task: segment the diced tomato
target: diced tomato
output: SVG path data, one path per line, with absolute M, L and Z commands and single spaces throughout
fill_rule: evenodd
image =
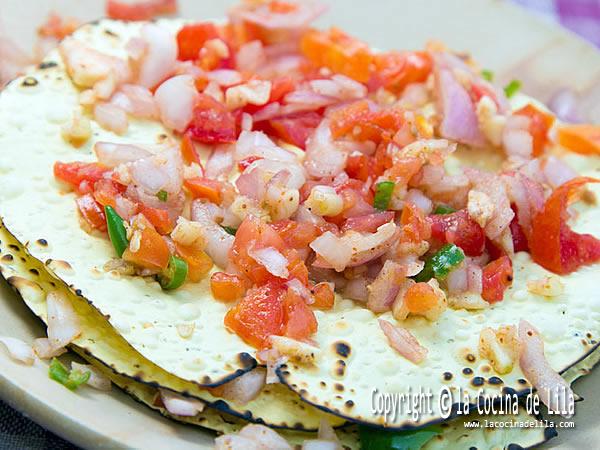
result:
M 174 224 L 166 210 L 150 207 L 144 204 L 140 204 L 139 210 L 146 218 L 155 228 L 159 233 L 165 235 L 171 232 L 174 228 Z
M 229 310 L 225 316 L 224 323 L 226 327 L 236 334 L 247 343 L 257 348 L 267 347 L 269 335 L 282 335 L 284 328 L 285 313 L 283 300 L 287 293 L 286 289 L 279 283 L 272 282 L 249 290 L 239 303 Z
M 101 231 L 105 231 L 107 227 L 105 215 L 102 207 L 94 198 L 91 194 L 86 194 L 76 199 L 78 208 L 84 220 L 92 229 L 96 229 Z
M 166 14 L 175 14 L 177 11 L 177 0 L 142 0 L 134 2 L 128 2 L 120 0 L 107 0 L 106 5 L 106 15 L 111 19 L 136 21 L 149 20 L 159 15 Z
M 373 91 L 381 86 L 396 94 L 400 94 L 408 84 L 422 82 L 426 81 L 432 69 L 433 64 L 431 56 L 425 52 L 402 52 L 395 51 L 377 54 L 374 57 L 375 70 L 369 84 Z
M 254 162 L 258 160 L 263 159 L 262 157 L 253 155 L 243 159 L 238 162 L 238 168 L 240 172 L 242 172 Z
M 308 31 L 302 36 L 300 45 L 301 51 L 314 65 L 321 67 L 327 67 L 335 73 L 340 73 L 360 82 L 366 83 L 369 79 L 370 73 L 370 67 L 373 57 L 369 48 L 366 44 L 346 34 L 338 28 L 334 27 L 326 31 L 322 31 L 314 29 Z
M 432 233 L 432 228 L 431 224 L 427 219 L 422 210 L 412 203 L 407 203 L 404 207 L 400 219 L 400 223 L 402 231 L 400 238 L 400 242 L 413 243 L 419 243 L 430 238 Z
M 304 299 L 291 289 L 288 289 L 283 301 L 284 311 L 284 321 L 285 325 L 283 333 L 287 337 L 298 340 L 304 340 L 308 338 L 317 331 L 318 326 L 316 318 L 312 310 L 309 308 Z
M 199 98 L 194 108 L 192 121 L 188 128 L 188 132 L 193 140 L 209 144 L 224 143 L 231 143 L 236 141 L 237 135 L 236 118 L 225 106 L 213 98 L 205 94 L 199 94 Z
M 272 119 L 267 122 L 274 134 L 286 142 L 301 148 L 305 148 L 306 141 L 310 135 L 322 120 L 322 116 L 314 111 L 296 113 L 285 116 Z
M 185 134 L 182 139 L 180 145 L 180 149 L 184 162 L 189 165 L 193 163 L 198 164 L 203 170 L 203 167 L 200 159 L 192 141 L 189 135 Z
M 415 157 L 404 157 L 394 162 L 392 166 L 386 171 L 386 176 L 397 184 L 404 185 L 408 185 L 411 178 L 419 173 L 423 165 L 423 161 L 419 158 Z
M 73 18 L 64 18 L 55 13 L 50 13 L 47 18 L 45 23 L 38 28 L 37 32 L 39 37 L 49 37 L 61 40 L 73 33 L 76 29 L 80 27 L 81 23 L 77 20 Z
M 393 220 L 396 214 L 392 211 L 387 211 L 383 212 L 380 212 L 363 216 L 353 217 L 347 218 L 341 229 L 341 233 L 351 230 L 362 233 L 375 233 L 380 226 Z
M 198 23 L 190 24 L 181 28 L 177 35 L 177 40 L 179 52 L 178 57 L 181 60 L 194 60 L 199 58 L 199 54 L 206 41 L 211 39 L 215 39 L 219 37 L 218 32 L 215 26 L 212 22 L 202 22 Z
M 467 210 L 461 210 L 451 214 L 430 215 L 432 237 L 441 244 L 449 243 L 453 243 L 462 249 L 467 256 L 478 256 L 483 253 L 485 246 L 485 235 L 483 230 L 468 214 Z
M 328 310 L 334 307 L 335 299 L 335 295 L 333 290 L 330 284 L 326 282 L 322 282 L 315 285 L 312 289 L 312 291 L 314 302 L 312 305 L 315 308 L 324 310 Z
M 283 99 L 286 95 L 294 90 L 296 86 L 296 82 L 293 78 L 286 76 L 282 76 L 284 77 L 279 77 L 272 80 L 271 92 L 268 104 L 269 103 L 278 102 Z
M 103 206 L 107 206 L 108 205 L 114 208 L 116 204 L 116 199 L 118 195 L 122 194 L 125 190 L 125 186 L 122 185 L 112 180 L 103 178 L 94 183 L 93 194 L 95 200 Z
M 363 181 L 367 180 L 371 174 L 370 169 L 369 157 L 359 152 L 351 153 L 347 158 L 345 170 L 349 177 Z
M 70 185 L 79 193 L 92 191 L 95 184 L 98 180 L 102 179 L 105 173 L 110 170 L 98 163 L 72 162 L 68 163 L 56 162 L 53 169 L 54 175 L 57 179 Z
M 171 255 L 167 244 L 160 234 L 155 230 L 150 227 L 147 227 L 142 230 L 138 230 L 141 234 L 141 238 L 139 242 L 139 249 L 133 253 L 128 247 L 123 254 L 123 259 L 130 262 L 147 269 L 158 271 L 166 269 Z
M 507 255 L 506 250 L 488 238 L 486 237 L 485 249 L 487 252 L 490 260 L 495 260 Z
M 569 216 L 567 208 L 570 202 L 574 200 L 579 189 L 587 183 L 598 183 L 600 180 L 586 177 L 578 177 L 567 182 L 555 189 L 546 201 L 542 210 L 533 219 L 533 229 L 530 241 L 530 250 L 533 260 L 550 271 L 559 274 L 567 274 L 576 270 L 580 267 L 600 261 L 600 240 L 589 234 L 580 234 L 573 231 L 567 223 Z
M 438 302 L 437 296 L 433 288 L 428 283 L 420 282 L 409 287 L 404 296 L 404 302 L 408 310 L 413 313 L 420 314 L 426 313 L 436 306 Z
M 513 272 L 512 263 L 509 257 L 505 255 L 487 264 L 482 271 L 482 295 L 483 299 L 490 303 L 502 301 L 505 289 L 512 284 L 513 276 Z
M 369 140 L 379 144 L 382 140 L 391 139 L 396 132 L 400 129 L 404 121 L 402 112 L 400 109 L 392 107 L 378 110 L 372 110 L 371 106 L 367 100 L 359 100 L 348 105 L 338 108 L 331 112 L 330 117 L 330 126 L 333 138 L 338 138 L 345 135 L 351 135 L 352 138 L 359 141 Z
M 510 224 L 510 228 L 512 237 L 514 252 L 529 251 L 529 247 L 527 237 L 524 232 L 518 220 L 518 210 L 515 204 L 511 205 L 511 206 L 515 214 Z
M 596 125 L 581 124 L 579 125 L 563 125 L 558 128 L 557 139 L 559 144 L 569 150 L 574 152 L 583 154 L 600 155 L 600 126 Z
M 255 283 L 262 284 L 269 280 L 276 278 L 267 271 L 265 267 L 254 260 L 248 253 L 248 248 L 252 245 L 256 248 L 261 248 L 272 247 L 281 252 L 283 252 L 286 247 L 284 242 L 274 229 L 256 217 L 249 216 L 241 224 L 236 233 L 234 242 L 229 253 L 230 259 L 246 277 Z
M 538 109 L 530 103 L 515 112 L 514 114 L 528 117 L 530 120 L 528 130 L 532 137 L 533 141 L 533 156 L 536 157 L 543 154 L 545 147 L 549 140 L 548 133 L 555 120 L 554 116 Z
M 288 279 L 296 279 L 306 286 L 307 286 L 309 281 L 308 276 L 308 269 L 296 250 L 294 249 L 288 249 L 284 251 L 284 255 L 288 261 L 288 266 L 287 266 L 289 274 Z
M 179 243 L 175 242 L 175 247 L 178 255 L 187 262 L 188 266 L 187 280 L 194 282 L 200 282 L 209 272 L 213 265 L 213 261 L 204 251 L 200 250 L 193 245 L 185 246 Z
M 321 234 L 317 226 L 311 223 L 303 222 L 297 222 L 289 219 L 285 219 L 269 224 L 278 234 L 283 240 L 288 247 L 296 249 L 303 249 L 307 248 L 309 244 Z
M 216 299 L 227 302 L 236 300 L 242 298 L 246 291 L 246 286 L 244 280 L 239 276 L 222 272 L 216 272 L 212 274 L 210 282 L 211 292 Z
M 213 203 L 218 204 L 221 202 L 221 196 L 222 184 L 218 181 L 212 179 L 201 177 L 195 177 L 184 180 L 184 185 L 190 192 L 194 198 L 205 198 L 209 200 Z

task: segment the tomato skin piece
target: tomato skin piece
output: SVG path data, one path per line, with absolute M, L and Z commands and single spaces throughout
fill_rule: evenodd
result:
M 411 313 L 422 314 L 427 312 L 437 305 L 438 299 L 434 289 L 426 282 L 418 282 L 408 288 L 404 296 L 404 301 L 407 308 Z
M 400 221 L 402 232 L 400 238 L 401 242 L 419 243 L 430 238 L 432 233 L 432 229 L 431 224 L 424 215 L 422 211 L 415 205 L 411 203 L 407 203 L 404 207 L 401 214 Z
M 139 210 L 144 216 L 155 228 L 159 233 L 164 235 L 168 234 L 172 231 L 175 226 L 169 215 L 167 211 L 161 209 L 150 207 L 142 204 L 139 206 Z
M 327 67 L 335 73 L 340 73 L 360 82 L 366 83 L 370 77 L 370 67 L 373 57 L 368 46 L 362 42 L 348 35 L 338 28 L 333 27 L 328 30 L 324 31 L 313 29 L 306 32 L 301 38 L 300 47 L 302 53 L 314 64 L 319 67 Z
M 150 227 L 146 227 L 141 231 L 141 236 L 139 249 L 133 253 L 128 247 L 125 251 L 122 258 L 139 266 L 153 270 L 160 271 L 167 268 L 171 254 L 168 245 L 159 233 Z
M 451 214 L 437 215 L 430 215 L 428 219 L 432 222 L 431 231 L 432 238 L 442 244 L 449 243 L 453 243 L 462 249 L 467 256 L 479 256 L 483 253 L 485 246 L 485 235 L 483 230 L 468 214 L 466 210 L 461 210 Z
M 558 128 L 557 137 L 558 143 L 565 148 L 571 151 L 582 154 L 600 155 L 600 126 L 596 125 L 582 124 L 576 125 L 563 125 Z
M 91 194 L 86 194 L 76 199 L 76 202 L 80 213 L 85 221 L 92 229 L 96 229 L 102 231 L 106 231 L 107 227 L 105 214 L 102 207 L 100 205 Z
M 312 289 L 312 291 L 314 302 L 311 306 L 318 309 L 325 310 L 329 310 L 333 308 L 335 301 L 335 294 L 330 284 L 326 282 L 322 282 L 315 285 Z
M 192 120 L 187 131 L 192 139 L 196 141 L 211 144 L 236 142 L 237 137 L 236 116 L 226 109 L 225 106 L 213 98 L 205 94 L 199 94 L 199 98 L 194 108 Z
M 220 204 L 221 200 L 221 196 L 222 184 L 218 181 L 212 179 L 201 177 L 195 177 L 184 180 L 184 185 L 190 192 L 194 198 L 205 198 L 216 204 Z
M 284 311 L 284 327 L 283 334 L 292 339 L 301 340 L 305 340 L 317 331 L 318 326 L 316 318 L 313 312 L 308 306 L 303 298 L 297 294 L 292 289 L 288 289 L 283 301 Z
M 425 82 L 432 70 L 433 64 L 431 56 L 426 52 L 419 51 L 413 52 L 401 52 L 394 51 L 374 55 L 374 60 L 375 70 L 369 83 L 372 89 L 382 86 L 388 90 L 396 94 L 400 94 L 408 84 Z
M 568 226 L 567 222 L 569 215 L 567 208 L 570 200 L 574 197 L 580 187 L 588 183 L 598 183 L 600 180 L 587 177 L 577 177 L 556 188 L 546 201 L 543 208 L 533 219 L 533 230 L 529 244 L 531 255 L 534 261 L 550 271 L 561 275 L 570 273 L 582 266 L 600 261 L 600 240 L 589 234 L 580 234 L 575 232 Z
M 263 159 L 262 157 L 254 155 L 253 155 L 239 161 L 238 164 L 238 169 L 241 173 L 242 172 L 247 168 L 254 162 L 258 160 Z
M 553 116 L 538 109 L 530 103 L 515 112 L 514 114 L 528 117 L 530 120 L 528 130 L 533 139 L 533 158 L 542 155 L 549 140 L 548 133 L 555 120 L 554 116 Z
M 188 265 L 187 281 L 195 282 L 199 282 L 206 276 L 213 266 L 212 260 L 204 251 L 200 250 L 194 246 L 185 246 L 176 242 L 175 243 L 176 251 L 180 258 L 184 260 Z
M 513 272 L 512 263 L 509 257 L 505 255 L 487 264 L 482 271 L 482 298 L 490 303 L 498 302 L 503 300 L 504 290 L 512 284 L 513 276 Z
M 243 297 L 246 291 L 246 287 L 243 279 L 237 275 L 220 272 L 216 272 L 212 274 L 210 282 L 211 292 L 216 299 L 227 302 L 236 300 Z
M 120 0 L 107 0 L 106 7 L 106 16 L 112 19 L 136 21 L 149 20 L 158 15 L 165 14 L 175 14 L 177 11 L 177 0 L 144 0 L 133 3 Z
M 98 163 L 72 162 L 68 163 L 56 162 L 54 165 L 53 170 L 55 178 L 72 186 L 76 192 L 91 192 L 96 182 L 102 179 L 109 169 Z
M 298 222 L 288 219 L 284 219 L 270 224 L 271 228 L 274 229 L 283 240 L 287 246 L 296 249 L 303 249 L 307 248 L 309 244 L 321 234 L 317 226 L 311 223 L 305 222 Z
M 248 248 L 253 245 L 257 248 L 273 247 L 280 252 L 283 253 L 286 246 L 284 242 L 274 229 L 256 217 L 248 216 L 242 223 L 237 230 L 234 241 L 229 253 L 230 260 L 235 264 L 242 274 L 254 283 L 261 285 L 268 281 L 276 279 L 273 275 L 268 272 L 265 267 L 255 261 L 252 257 L 248 255 Z
M 242 340 L 256 348 L 263 348 L 269 345 L 268 338 L 272 335 L 282 335 L 284 329 L 285 311 L 283 300 L 287 292 L 281 283 L 272 282 L 261 286 L 250 289 L 238 304 L 228 311 L 224 319 L 224 323 L 227 328 L 239 336 Z
M 529 252 L 529 246 L 528 242 L 527 237 L 521 226 L 518 221 L 518 210 L 515 204 L 511 206 L 515 214 L 510 224 L 510 228 L 512 237 L 514 252 L 516 253 L 522 251 Z
M 215 39 L 219 37 L 217 29 L 213 23 L 209 22 L 201 22 L 199 23 L 189 24 L 181 28 L 177 35 L 178 51 L 179 49 L 178 59 L 183 61 L 190 60 L 195 60 L 199 58 L 199 54 L 206 41 L 211 39 Z
M 314 111 L 297 113 L 275 118 L 268 121 L 268 125 L 273 131 L 273 133 L 286 142 L 296 146 L 300 148 L 305 149 L 307 139 L 322 120 L 322 116 Z
M 180 150 L 184 161 L 187 165 L 191 165 L 193 163 L 198 164 L 202 170 L 202 173 L 204 173 L 204 169 L 200 159 L 197 153 L 191 138 L 188 134 L 185 134 L 182 139 L 180 145 Z

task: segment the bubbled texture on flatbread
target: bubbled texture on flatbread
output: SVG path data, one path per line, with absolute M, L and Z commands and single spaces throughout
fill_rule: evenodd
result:
M 50 270 L 93 304 L 127 340 L 140 353 L 166 370 L 184 379 L 203 385 L 217 385 L 254 367 L 253 349 L 223 327 L 223 318 L 229 306 L 210 298 L 208 278 L 201 283 L 189 283 L 174 292 L 166 292 L 152 279 L 122 277 L 103 271 L 103 265 L 116 256 L 110 242 L 106 237 L 88 235 L 80 226 L 74 194 L 63 194 L 53 176 L 52 168 L 55 161 L 96 160 L 91 148 L 96 141 L 156 143 L 168 132 L 157 122 L 131 120 L 128 132 L 123 136 L 117 136 L 92 123 L 93 136 L 81 149 L 75 149 L 61 139 L 61 126 L 70 119 L 78 104 L 78 91 L 65 72 L 56 50 L 46 60 L 57 62 L 58 66 L 31 72 L 28 80 L 18 79 L 8 85 L 0 95 L 0 170 L 3 188 L 0 197 L 0 214 L 5 224 L 21 243 L 29 243 L 29 252 L 42 261 L 53 260 L 57 264 L 49 266 Z M 125 43 L 138 32 L 140 25 L 109 21 L 103 21 L 97 24 L 84 26 L 74 34 L 79 39 L 106 53 L 123 56 Z M 177 325 L 194 323 L 195 331 L 189 339 L 182 339 L 177 332 Z M 43 248 L 32 244 L 42 238 L 49 244 Z M 180 22 L 166 22 L 173 28 Z
M 301 401 L 298 395 L 280 384 L 266 386 L 258 397 L 244 405 L 239 405 L 214 396 L 194 383 L 175 377 L 143 357 L 128 344 L 86 300 L 61 287 L 57 281 L 47 273 L 46 268 L 34 258 L 30 256 L 0 222 L 0 271 L 12 286 L 19 291 L 28 307 L 46 323 L 46 294 L 54 290 L 63 292 L 72 305 L 79 318 L 82 333 L 74 342 L 81 350 L 90 355 L 115 372 L 151 386 L 159 386 L 199 398 L 215 408 L 245 419 L 279 427 L 304 430 L 316 430 L 322 418 L 326 418 L 334 427 L 343 424 L 344 420 L 332 415 L 327 414 Z M 43 247 L 44 242 L 34 244 Z
M 504 393 L 526 393 L 531 387 L 516 362 L 510 374 L 497 375 L 487 361 L 478 357 L 479 332 L 484 328 L 518 323 L 521 318 L 529 321 L 541 332 L 545 345 L 545 355 L 552 367 L 560 373 L 578 362 L 596 347 L 600 338 L 600 292 L 597 287 L 600 264 L 584 267 L 570 275 L 559 277 L 564 284 L 564 293 L 557 297 L 547 298 L 527 292 L 526 282 L 554 274 L 533 263 L 528 253 L 519 253 L 513 258 L 514 278 L 512 286 L 506 291 L 504 300 L 482 311 L 448 310 L 435 323 L 419 317 L 412 317 L 402 323 L 429 352 L 424 362 L 416 365 L 402 357 L 391 348 L 377 322 L 378 317 L 395 322 L 389 313 L 379 316 L 351 301 L 338 299 L 334 311 L 316 312 L 320 328 L 314 338 L 322 350 L 319 365 L 310 369 L 290 363 L 279 369 L 280 378 L 309 402 L 348 419 L 397 428 L 410 427 L 440 420 L 439 395 L 443 388 L 452 386 L 457 389 L 454 402 L 464 401 L 464 392 L 473 403 L 481 391 L 492 396 Z M 414 421 L 409 414 L 401 414 L 397 420 L 385 424 L 383 416 L 373 413 L 374 394 L 418 392 L 420 388 L 433 394 L 433 415 L 423 415 L 420 421 Z M 573 227 L 578 232 L 600 236 L 600 207 L 593 205 L 577 205 L 578 213 Z M 564 155 L 569 163 L 585 175 L 600 177 L 600 158 L 584 158 L 573 155 Z M 591 183 L 588 187 L 600 200 L 600 185 Z

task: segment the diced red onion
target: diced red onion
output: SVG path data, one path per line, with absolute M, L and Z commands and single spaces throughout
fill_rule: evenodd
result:
M 335 145 L 332 139 L 328 120 L 323 120 L 307 141 L 306 148 L 306 157 L 304 165 L 309 174 L 317 178 L 328 177 L 334 177 L 343 171 L 345 167 L 347 157 L 347 153 L 339 150 Z
M 266 426 L 257 424 L 248 424 L 240 431 L 239 436 L 251 439 L 256 443 L 258 449 L 291 450 L 291 447 L 285 439 L 274 430 Z M 252 450 L 246 446 L 244 449 Z
M 448 292 L 451 294 L 455 294 L 460 293 L 467 291 L 468 287 L 468 272 L 466 264 L 462 264 L 455 268 L 448 274 L 447 281 Z
M 380 327 L 386 336 L 391 347 L 404 357 L 413 363 L 418 364 L 426 358 L 428 352 L 426 348 L 422 347 L 414 336 L 405 328 L 395 326 L 387 320 L 382 319 L 378 319 Z
M 423 194 L 423 192 L 417 189 L 410 189 L 407 194 L 405 198 L 406 202 L 408 202 L 413 204 L 423 211 L 424 214 L 426 215 L 430 214 L 433 208 L 433 201 Z
M 217 145 L 207 160 L 205 171 L 207 177 L 214 179 L 224 176 L 228 176 L 232 169 L 234 164 L 233 157 L 234 149 L 232 145 Z
M 121 164 L 132 162 L 140 159 L 150 157 L 152 154 L 148 151 L 138 146 L 127 144 L 122 144 L 100 141 L 95 143 L 94 147 L 94 151 L 100 163 L 108 167 L 113 168 L 118 166 Z
M 97 369 L 93 365 L 87 364 L 80 364 L 74 361 L 70 363 L 73 370 L 78 370 L 84 373 L 89 371 L 90 376 L 86 384 L 98 390 L 105 391 L 111 391 L 111 381 L 106 377 Z
M 286 282 L 287 287 L 293 290 L 297 294 L 303 298 L 308 304 L 314 303 L 314 299 L 312 296 L 311 292 L 302 282 L 295 278 L 291 279 Z
M 352 257 L 352 248 L 347 242 L 328 231 L 323 234 L 311 242 L 310 246 L 325 263 L 325 267 L 333 267 L 335 270 L 340 271 L 344 270 L 349 263 Z
M 79 319 L 70 303 L 65 296 L 55 291 L 48 293 L 46 298 L 47 310 L 47 331 L 49 342 L 53 349 L 59 349 L 64 347 L 70 343 L 81 334 Z
M 146 50 L 142 57 L 141 64 L 139 68 L 138 83 L 143 86 L 150 89 L 156 86 L 162 81 L 166 79 L 174 70 L 177 62 L 178 48 L 175 35 L 159 25 L 152 23 L 146 23 L 141 29 L 141 38 L 146 42 Z
M 564 88 L 557 91 L 549 100 L 548 105 L 551 111 L 555 113 L 558 118 L 563 121 L 573 123 L 579 123 L 584 122 L 582 115 L 578 108 L 580 99 L 578 97 L 571 89 Z
M 206 241 L 206 246 L 205 251 L 219 267 L 224 268 L 228 266 L 229 258 L 229 251 L 233 243 L 235 238 L 226 231 L 214 221 L 209 204 L 197 200 L 192 203 L 191 216 L 192 220 L 198 222 L 203 225 L 202 234 Z
M 482 269 L 479 265 L 473 264 L 467 264 L 467 279 L 468 291 L 476 293 L 481 295 L 482 289 Z
M 282 278 L 286 278 L 289 276 L 289 272 L 287 268 L 288 261 L 279 251 L 272 247 L 268 247 L 259 249 L 255 249 L 252 244 L 248 249 L 248 255 L 261 265 L 266 268 L 268 272 L 275 276 Z
M 128 119 L 125 111 L 109 103 L 97 103 L 94 107 L 94 118 L 102 128 L 113 132 L 117 134 L 123 134 L 127 131 L 128 125 Z
M 545 160 L 541 162 L 542 171 L 547 181 L 553 188 L 557 187 L 578 176 L 577 174 L 568 164 L 554 156 L 550 155 Z
M 519 323 L 518 330 L 520 354 L 519 359 L 519 364 L 526 378 L 536 389 L 540 400 L 547 406 L 549 410 L 562 415 L 566 418 L 571 417 L 574 409 L 574 395 L 568 382 L 557 373 L 549 364 L 544 354 L 544 344 L 538 330 L 531 324 L 525 320 L 521 319 Z
M 191 120 L 193 115 L 193 109 L 198 98 L 197 90 L 194 83 L 194 79 L 189 75 L 178 75 L 167 80 L 160 85 L 155 93 L 155 98 L 160 114 L 161 121 L 168 127 L 180 132 L 184 131 L 187 127 Z
M 35 359 L 35 355 L 32 347 L 21 340 L 16 338 L 5 336 L 0 336 L 0 341 L 6 348 L 11 358 L 20 362 L 26 365 L 32 365 Z
M 62 347 L 57 349 L 53 348 L 48 338 L 36 338 L 33 343 L 33 349 L 35 353 L 39 358 L 44 359 L 50 359 L 59 355 L 66 353 L 66 348 Z
M 206 73 L 208 80 L 216 82 L 219 86 L 227 87 L 235 85 L 241 83 L 243 80 L 242 75 L 237 71 L 229 69 L 219 69 Z
M 231 401 L 239 405 L 244 405 L 254 399 L 259 395 L 266 383 L 266 372 L 264 368 L 256 368 L 216 388 L 211 388 L 210 391 L 215 395 Z
M 402 280 L 405 276 L 406 271 L 404 267 L 396 262 L 388 259 L 379 273 L 373 282 L 368 287 L 369 294 L 368 296 L 367 307 L 371 310 L 377 313 L 389 311 L 396 297 L 400 290 Z
M 297 158 L 295 154 L 289 151 L 275 145 L 267 135 L 261 132 L 255 131 L 242 131 L 236 143 L 235 158 L 238 161 L 252 156 L 256 156 L 271 160 L 278 161 L 297 162 Z
M 177 416 L 189 417 L 193 417 L 204 410 L 205 404 L 199 400 L 191 399 L 167 390 L 165 389 L 159 389 L 162 402 L 168 412 Z
M 267 59 L 262 43 L 258 39 L 241 45 L 235 56 L 236 69 L 241 72 L 254 73 L 262 66 L 266 63 Z

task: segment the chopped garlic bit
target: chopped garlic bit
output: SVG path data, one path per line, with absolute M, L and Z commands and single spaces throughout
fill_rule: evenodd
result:
M 564 285 L 560 278 L 556 276 L 547 276 L 541 279 L 527 281 L 527 290 L 531 293 L 547 297 L 555 297 L 561 295 L 564 291 Z
M 202 250 L 206 244 L 202 231 L 202 225 L 197 222 L 190 221 L 182 217 L 178 217 L 176 225 L 170 235 L 173 240 L 174 241 L 184 246 L 193 246 L 198 248 L 198 250 Z
M 90 120 L 81 114 L 81 111 L 75 111 L 71 120 L 61 128 L 61 134 L 64 140 L 75 147 L 80 147 L 88 141 L 91 136 L 92 132 Z
M 486 328 L 481 331 L 479 341 L 479 357 L 489 360 L 492 367 L 498 374 L 505 374 L 511 372 L 519 353 L 519 348 L 517 330 L 513 324 L 508 326 L 502 326 L 495 330 L 489 327 Z
M 483 192 L 475 190 L 471 190 L 468 194 L 468 202 L 467 207 L 469 216 L 479 224 L 483 229 L 494 214 L 495 208 L 494 204 L 489 196 Z
M 503 132 L 506 122 L 506 118 L 498 113 L 497 107 L 494 101 L 488 96 L 483 96 L 476 106 L 476 112 L 480 129 L 488 140 L 495 146 L 501 146 L 503 137 Z
M 312 188 L 310 195 L 305 202 L 305 206 L 314 214 L 320 216 L 335 216 L 341 213 L 343 209 L 343 198 L 337 194 L 334 188 L 330 186 L 323 186 L 319 185 Z

